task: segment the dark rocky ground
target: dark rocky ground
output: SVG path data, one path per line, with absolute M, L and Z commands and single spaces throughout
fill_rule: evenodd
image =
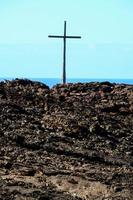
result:
M 0 84 L 0 200 L 84 200 L 133 200 L 133 85 L 116 84 L 112 84 L 108 82 L 98 83 L 74 84 L 58 85 L 50 89 L 45 85 L 27 80 L 17 80 L 2 82 Z

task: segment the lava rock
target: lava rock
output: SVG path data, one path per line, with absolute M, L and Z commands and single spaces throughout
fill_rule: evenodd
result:
M 133 200 L 133 99 L 133 85 L 119 84 L 105 82 L 75 83 L 59 84 L 50 89 L 45 84 L 25 79 L 16 79 L 11 81 L 6 80 L 0 83 L 0 199 L 51 199 L 55 200 L 59 199 L 80 200 L 106 199 L 110 200 L 115 199 L 124 199 Z

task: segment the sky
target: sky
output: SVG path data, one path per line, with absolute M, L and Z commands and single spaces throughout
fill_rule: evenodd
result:
M 82 37 L 82 39 L 73 40 L 69 39 L 67 41 L 67 78 L 88 78 L 132 79 L 133 75 L 133 0 L 1 0 L 0 3 L 0 77 L 27 78 L 60 78 L 62 75 L 62 71 L 63 43 L 62 39 L 56 39 L 48 38 L 48 34 L 61 35 L 63 34 L 64 19 L 67 21 L 67 35 L 78 35 Z

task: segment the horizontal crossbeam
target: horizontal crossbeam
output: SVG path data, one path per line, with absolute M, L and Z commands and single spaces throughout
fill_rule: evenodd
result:
M 47 37 L 52 38 L 59 38 L 63 39 L 63 84 L 67 83 L 66 82 L 66 43 L 67 39 L 81 39 L 81 36 L 70 36 L 68 35 L 67 37 L 66 30 L 66 21 L 64 21 L 64 35 L 50 35 Z
M 76 39 L 81 39 L 81 37 L 79 36 L 64 36 L 52 35 L 47 36 L 50 38 L 63 38 Z

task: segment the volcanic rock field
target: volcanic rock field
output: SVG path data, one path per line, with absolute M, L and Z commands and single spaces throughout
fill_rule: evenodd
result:
M 69 84 L 58 84 L 51 89 L 43 83 L 35 82 L 25 79 L 14 79 L 16 80 L 0 82 L 0 200 L 133 200 L 133 85 L 119 84 L 104 82 L 98 82 Z

